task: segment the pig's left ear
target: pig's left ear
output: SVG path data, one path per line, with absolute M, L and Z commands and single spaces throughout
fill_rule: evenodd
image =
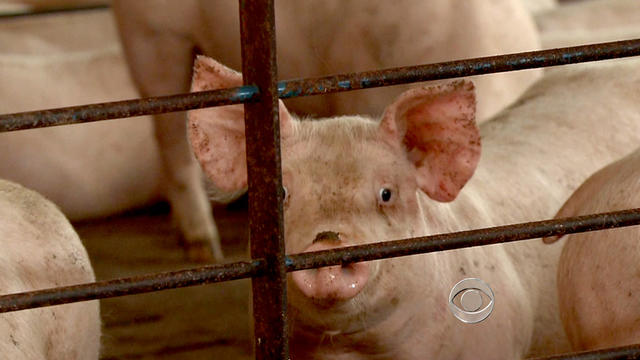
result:
M 387 107 L 380 124 L 379 130 L 382 140 L 394 146 L 403 146 L 409 159 L 417 168 L 417 182 L 419 187 L 434 200 L 444 202 L 453 201 L 474 172 L 479 160 L 481 149 L 479 131 L 475 122 L 476 100 L 473 82 L 463 80 L 448 83 L 444 85 L 418 88 L 406 91 L 393 103 Z

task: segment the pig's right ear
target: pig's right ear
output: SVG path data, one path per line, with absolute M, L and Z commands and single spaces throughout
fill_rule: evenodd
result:
M 428 196 L 435 200 L 445 202 L 454 200 L 462 188 L 474 173 L 479 160 L 481 149 L 479 131 L 475 122 L 476 99 L 474 86 L 472 82 L 464 80 L 451 82 L 443 85 L 417 88 L 405 92 L 386 109 L 379 127 L 379 133 L 382 140 L 393 146 L 403 147 L 408 158 L 415 165 L 417 184 Z
M 188 136 L 194 153 L 205 173 L 215 186 L 221 190 L 230 192 L 246 189 L 247 183 L 246 150 L 244 111 L 244 105 L 236 104 L 188 111 Z M 210 58 L 205 56 L 199 56 L 195 59 L 191 91 L 195 92 L 242 86 L 242 75 Z M 290 115 L 280 100 L 280 114 L 281 136 L 287 135 L 290 127 Z

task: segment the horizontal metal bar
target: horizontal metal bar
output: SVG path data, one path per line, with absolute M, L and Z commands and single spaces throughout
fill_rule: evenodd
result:
M 587 62 L 640 55 L 640 39 L 629 40 L 526 52 L 443 62 L 439 63 L 395 68 L 306 79 L 285 81 L 279 84 L 280 98 L 288 98 L 387 86 L 418 82 L 479 75 Z
M 376 260 L 380 259 L 509 242 L 556 235 L 560 235 L 636 225 L 640 225 L 640 208 L 628 210 L 518 224 L 401 240 L 290 255 L 286 259 L 287 272 L 352 262 Z M 257 259 L 250 262 L 238 262 L 179 271 L 140 276 L 15 294 L 0 296 L 0 313 L 38 307 L 56 305 L 81 301 L 137 294 L 183 287 L 192 286 L 259 276 L 264 274 L 266 267 L 264 259 Z
M 532 360 L 623 360 L 640 359 L 640 344 L 636 345 L 612 348 L 593 351 L 587 351 L 542 358 L 529 359 Z
M 109 9 L 111 7 L 106 4 L 97 4 L 93 5 L 70 7 L 60 7 L 40 8 L 35 10 L 21 11 L 11 11 L 3 13 L 0 13 L 0 20 L 13 18 L 34 16 L 55 14 L 60 13 L 65 13 L 86 11 L 101 10 Z
M 537 68 L 602 60 L 640 55 L 640 39 L 629 40 L 511 54 L 406 67 L 303 79 L 282 81 L 278 83 L 279 97 L 283 99 L 297 97 L 323 94 L 425 81 Z M 78 123 L 186 110 L 254 101 L 259 99 L 257 86 L 244 86 L 235 88 L 122 101 L 0 115 L 0 132 Z
M 93 104 L 11 114 L 0 115 L 0 132 L 64 125 L 75 124 L 104 120 L 188 110 L 198 108 L 235 104 L 254 101 L 258 100 L 259 94 L 255 86 L 244 86 L 233 88 L 166 96 Z
M 56 288 L 46 289 L 0 296 L 0 313 L 21 310 L 38 307 L 57 305 L 75 302 L 145 293 L 169 289 L 200 285 L 252 277 L 264 272 L 266 266 L 262 260 L 248 262 L 240 262 L 169 272 L 138 276 Z
M 420 237 L 402 240 L 390 241 L 357 246 L 345 247 L 338 249 L 304 253 L 289 256 L 288 271 L 294 271 L 304 269 L 348 263 L 442 251 L 504 243 L 550 236 L 591 231 L 640 224 L 640 208 L 621 211 L 567 218 L 524 223 Z

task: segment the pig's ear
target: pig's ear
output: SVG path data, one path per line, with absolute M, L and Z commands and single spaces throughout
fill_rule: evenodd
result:
M 195 155 L 204 171 L 213 184 L 221 190 L 226 191 L 237 191 L 247 188 L 246 146 L 245 135 L 244 108 L 242 104 L 235 105 L 221 106 L 188 111 L 188 136 Z M 198 56 L 195 60 L 191 90 L 195 92 L 242 86 L 242 75 L 206 56 Z M 281 100 L 280 102 L 280 115 L 281 137 L 286 137 L 290 132 L 292 125 L 290 115 Z
M 379 131 L 383 140 L 395 146 L 403 146 L 409 159 L 417 168 L 417 182 L 419 187 L 434 200 L 444 202 L 453 201 L 474 172 L 479 160 L 481 149 L 479 132 L 475 122 L 476 100 L 473 82 L 467 81 L 455 81 L 444 85 L 418 88 L 406 91 L 393 103 L 387 107 L 381 121 Z

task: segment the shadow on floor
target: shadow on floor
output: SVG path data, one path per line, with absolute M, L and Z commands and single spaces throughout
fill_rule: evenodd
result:
M 222 359 L 253 359 L 249 329 L 249 308 L 250 280 L 245 279 L 228 282 L 100 300 L 103 324 L 103 349 L 101 359 L 182 359 L 186 360 L 207 358 Z M 178 234 L 171 222 L 168 205 L 162 204 L 155 207 L 102 220 L 74 224 L 88 251 L 98 280 L 102 280 L 197 267 L 203 264 L 186 262 L 179 244 Z M 213 211 L 221 234 L 223 250 L 229 262 L 247 259 L 248 227 L 245 196 L 238 201 L 228 206 L 216 206 Z

